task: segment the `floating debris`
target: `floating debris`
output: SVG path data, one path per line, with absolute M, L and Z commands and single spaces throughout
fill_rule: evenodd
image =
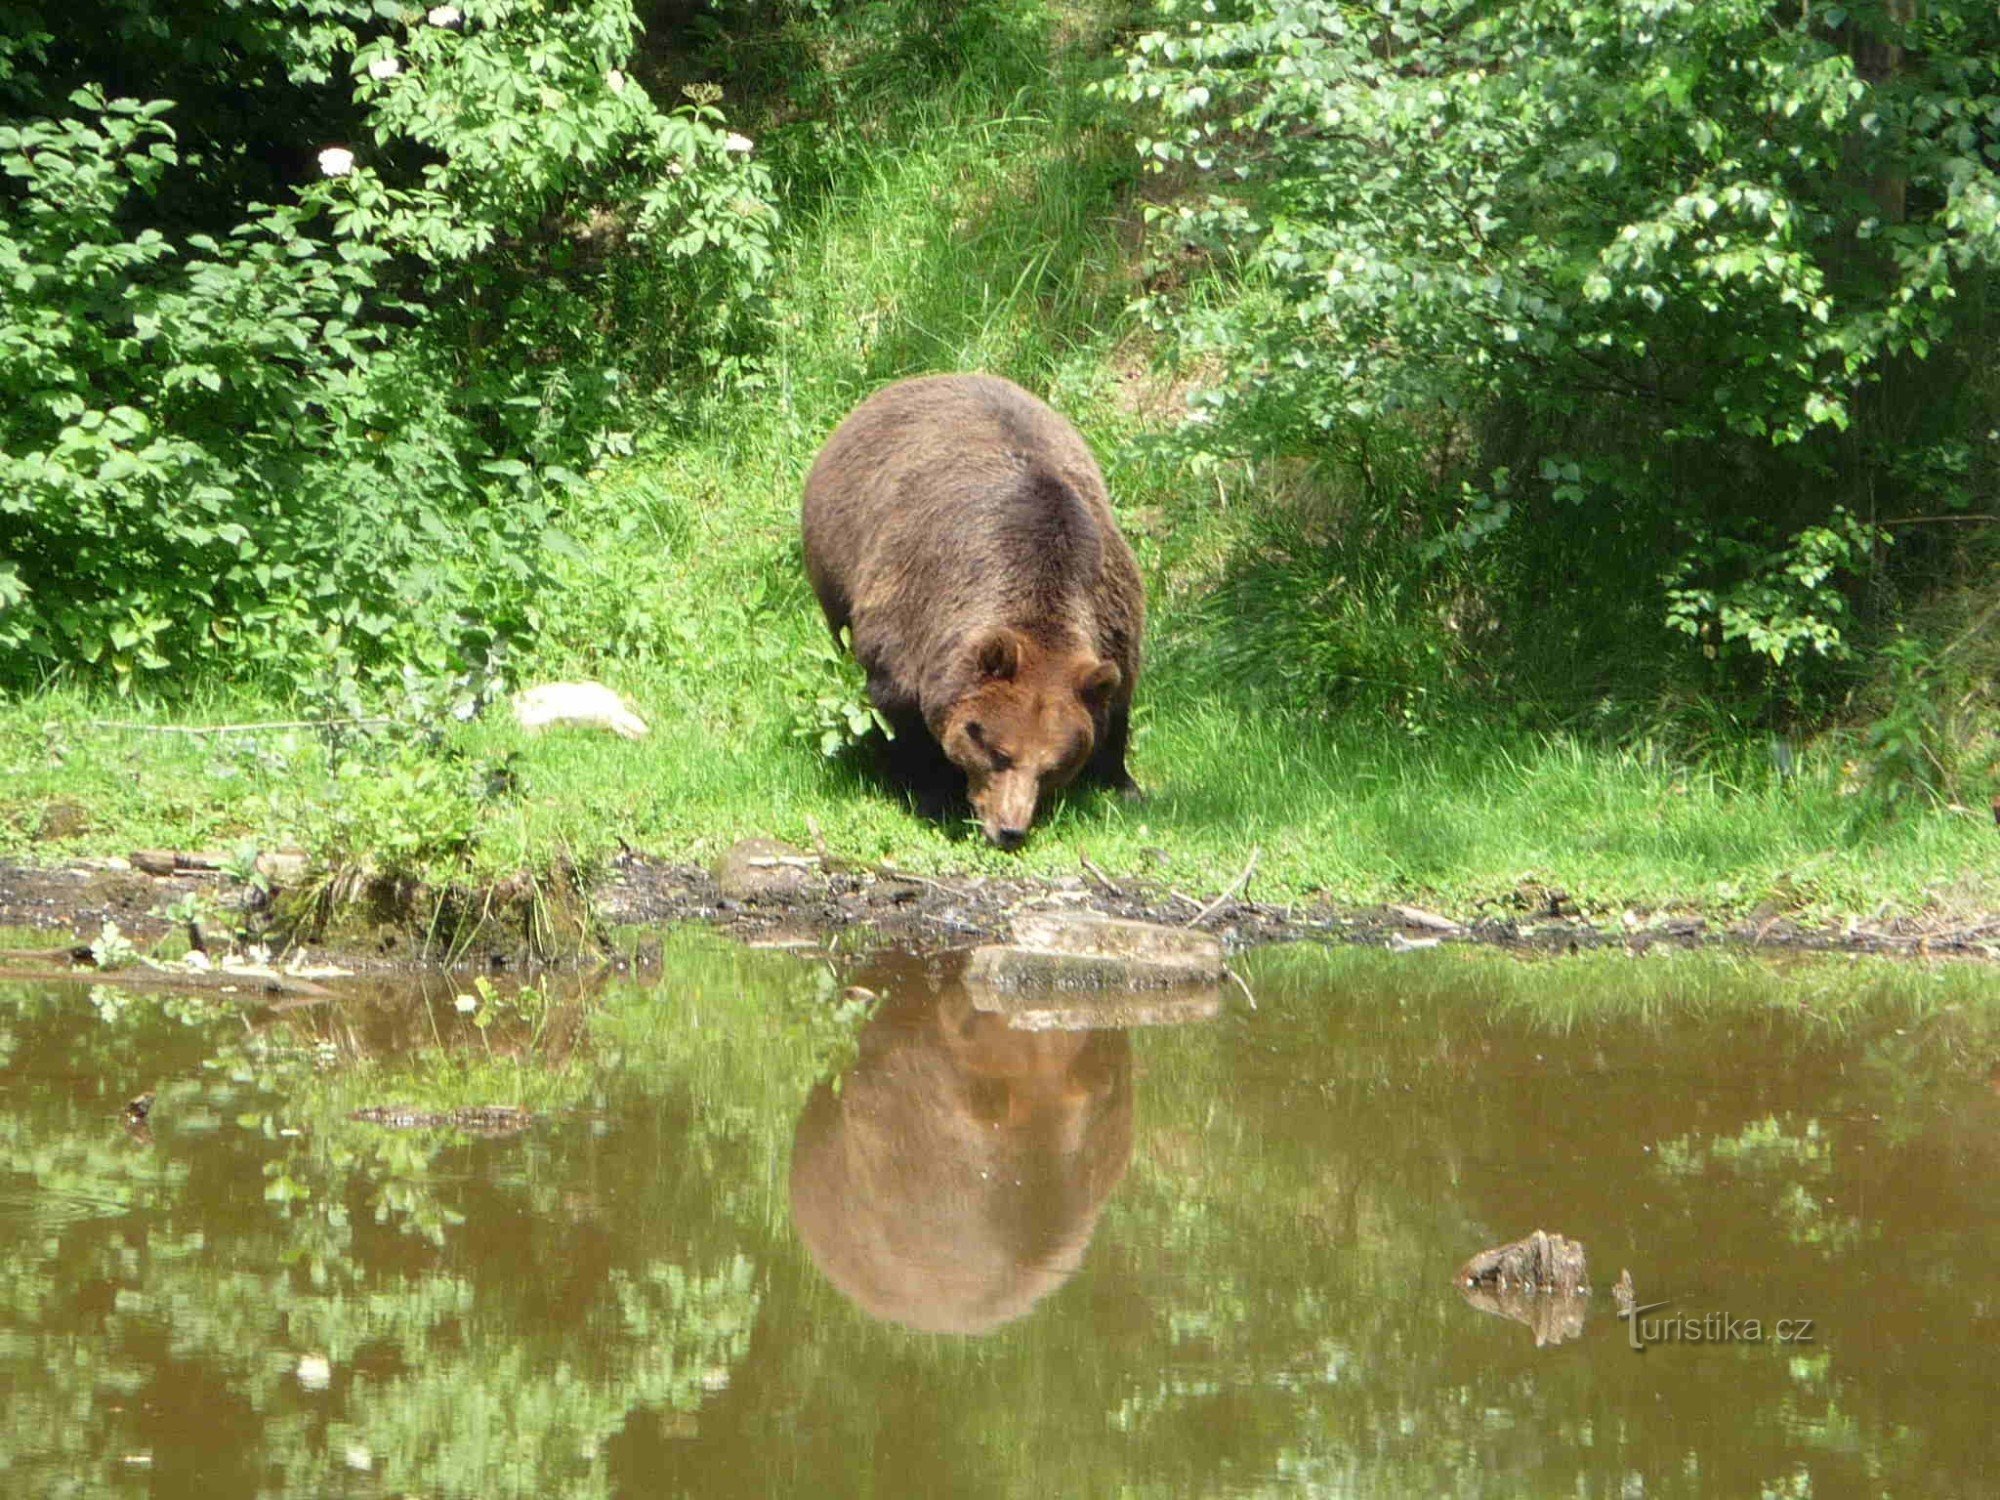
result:
M 126 1133 L 135 1144 L 144 1147 L 153 1145 L 153 1136 L 149 1121 L 149 1116 L 156 1097 L 154 1091 L 148 1090 L 127 1102 L 121 1114 L 121 1120 Z

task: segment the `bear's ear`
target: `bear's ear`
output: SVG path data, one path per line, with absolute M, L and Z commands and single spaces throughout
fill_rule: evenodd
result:
M 1093 708 L 1100 706 L 1119 685 L 1122 680 L 1122 673 L 1116 663 L 1101 659 L 1082 671 L 1078 681 L 1077 691 L 1080 698 Z
M 976 672 L 984 678 L 1010 680 L 1018 673 L 1020 659 L 1019 645 L 1013 631 L 1002 627 L 983 632 L 972 639 L 970 653 Z

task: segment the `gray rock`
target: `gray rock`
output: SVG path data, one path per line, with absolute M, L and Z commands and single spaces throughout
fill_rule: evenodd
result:
M 1040 911 L 1018 915 L 1013 922 L 1013 944 L 981 946 L 973 951 L 967 967 L 967 985 L 995 992 L 1032 991 L 1148 990 L 1181 987 L 1213 987 L 1225 976 L 1220 940 L 1207 933 L 1081 913 Z
M 1010 925 L 1015 946 L 1046 952 L 1188 966 L 1201 974 L 1204 982 L 1219 981 L 1223 972 L 1222 945 L 1213 934 L 1184 928 L 1085 913 L 1041 910 L 1017 914 Z
M 738 842 L 722 855 L 711 870 L 723 898 L 732 900 L 751 901 L 797 895 L 809 887 L 820 865 L 817 858 L 793 846 L 768 838 L 750 838 Z

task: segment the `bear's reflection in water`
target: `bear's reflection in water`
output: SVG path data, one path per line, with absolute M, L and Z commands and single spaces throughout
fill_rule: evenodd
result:
M 1078 1270 L 1104 1204 L 1129 1165 L 1133 1142 L 1132 1043 L 1124 1031 L 1018 1031 L 1001 1016 L 975 1011 L 955 968 L 925 970 L 906 960 L 895 973 L 861 976 L 888 992 L 859 1037 L 859 1054 L 836 1090 L 823 1081 L 808 1100 L 796 1130 L 790 1184 L 794 1226 L 815 1263 L 832 1284 L 870 1316 L 926 1332 L 979 1335 L 1019 1317 Z

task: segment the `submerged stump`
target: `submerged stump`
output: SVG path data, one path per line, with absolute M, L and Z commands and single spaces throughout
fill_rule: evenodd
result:
M 1583 1244 L 1539 1229 L 1524 1239 L 1480 1252 L 1460 1267 L 1456 1280 L 1468 1304 L 1483 1312 L 1517 1321 L 1532 1330 L 1537 1347 L 1559 1344 L 1582 1334 L 1590 1292 Z
M 1457 1278 L 1461 1286 L 1500 1290 L 1517 1290 L 1570 1295 L 1589 1292 L 1585 1252 L 1581 1243 L 1539 1229 L 1521 1240 L 1480 1252 L 1463 1265 Z

